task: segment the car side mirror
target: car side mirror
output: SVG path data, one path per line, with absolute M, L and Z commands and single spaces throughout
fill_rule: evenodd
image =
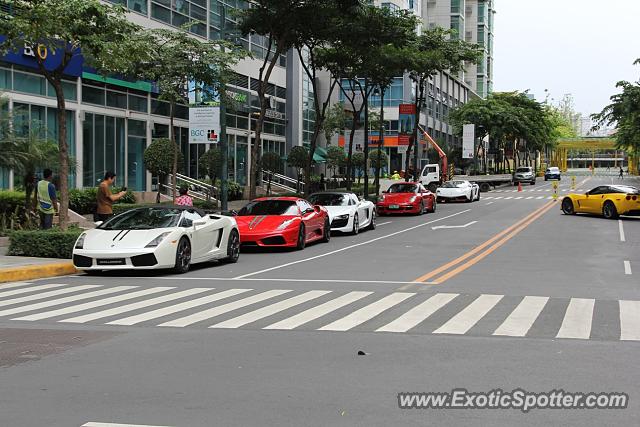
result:
M 303 215 L 305 215 L 311 213 L 316 212 L 316 209 L 314 208 L 308 208 L 303 211 Z
M 390 190 L 385 190 L 381 192 L 385 194 L 390 192 L 388 191 Z
M 97 221 L 93 223 L 97 226 L 95 227 L 99 227 L 102 223 L 103 225 L 103 221 Z

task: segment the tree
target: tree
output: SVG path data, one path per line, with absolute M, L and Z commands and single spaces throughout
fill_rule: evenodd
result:
M 298 21 L 299 11 L 305 2 L 301 0 L 253 0 L 250 7 L 240 13 L 240 20 L 239 27 L 243 35 L 262 36 L 266 39 L 265 45 L 266 49 L 258 74 L 258 84 L 257 91 L 260 110 L 255 123 L 255 136 L 251 151 L 251 158 L 249 176 L 249 197 L 252 199 L 256 197 L 256 180 L 262 144 L 261 137 L 268 104 L 267 91 L 271 75 L 274 68 L 278 63 L 281 55 L 293 47 L 296 35 L 296 31 L 302 23 Z
M 421 111 L 425 106 L 427 95 L 427 86 L 429 78 L 440 72 L 445 71 L 455 74 L 462 70 L 464 61 L 477 63 L 483 54 L 480 47 L 454 37 L 452 31 L 437 27 L 430 29 L 424 29 L 405 53 L 410 62 L 408 69 L 410 77 L 416 87 L 416 93 L 414 102 L 415 108 L 415 120 L 416 128 L 414 129 L 413 142 L 407 149 L 405 171 L 409 170 L 410 159 L 412 150 L 417 151 L 418 143 L 418 126 L 420 122 Z M 414 153 L 414 179 L 419 180 L 417 153 Z
M 273 174 L 279 172 L 282 164 L 282 160 L 280 155 L 275 152 L 267 152 L 262 155 L 262 169 L 268 171 L 268 175 L 267 194 L 271 194 L 271 186 L 272 178 Z
M 365 156 L 363 152 L 357 152 L 353 154 L 352 159 L 353 172 L 357 178 L 357 183 L 360 184 L 360 180 L 363 174 L 363 171 L 365 167 Z
M 287 163 L 290 167 L 295 168 L 297 175 L 296 193 L 300 191 L 300 184 L 302 171 L 305 167 L 307 163 L 308 155 L 308 148 L 301 146 L 293 146 L 290 151 L 287 158 Z
M 174 162 L 174 153 L 178 149 L 178 165 L 181 167 L 184 163 L 183 156 L 177 145 L 168 138 L 160 138 L 154 140 L 145 150 L 143 154 L 143 159 L 146 169 L 154 176 L 158 177 L 158 190 L 156 199 L 156 203 L 160 203 L 162 190 L 162 186 L 166 184 L 166 179 L 172 170 Z
M 343 147 L 337 146 L 329 146 L 327 150 L 327 154 L 326 158 L 327 166 L 332 172 L 332 177 L 335 177 L 338 168 L 342 167 L 344 164 L 346 159 L 346 155 Z
M 334 135 L 338 133 L 342 133 L 347 125 L 348 121 L 348 117 L 345 111 L 343 102 L 339 102 L 332 105 L 327 112 L 323 125 L 323 130 L 325 134 L 325 138 L 328 146 L 330 145 Z
M 600 113 L 591 116 L 597 122 L 593 130 L 597 130 L 602 126 L 616 124 L 616 144 L 619 149 L 626 150 L 633 153 L 637 156 L 640 151 L 640 81 L 632 83 L 627 81 L 621 81 L 617 83 L 616 87 L 621 89 L 621 93 L 616 94 L 610 97 L 611 103 L 604 108 Z M 640 58 L 633 63 L 640 64 Z
M 62 79 L 68 66 L 74 61 L 81 61 L 102 73 L 119 72 L 122 68 L 123 63 L 137 58 L 138 51 L 132 50 L 129 40 L 139 27 L 126 19 L 124 8 L 107 5 L 98 0 L 40 0 L 36 1 L 16 0 L 3 0 L 2 10 L 11 12 L 0 12 L 0 34 L 4 35 L 4 39 L 0 42 L 0 54 L 8 52 L 20 52 L 26 47 L 34 53 L 38 73 L 44 76 L 55 92 L 57 105 L 57 114 L 59 159 L 60 227 L 66 230 L 68 223 L 68 202 L 69 149 L 67 141 L 66 104 L 63 91 Z M 44 61 L 50 55 L 56 59 Z
M 381 171 L 386 165 L 388 161 L 388 157 L 384 149 L 376 149 L 371 151 L 370 156 L 372 160 L 371 165 L 375 169 L 376 177 L 379 177 Z M 378 188 L 376 185 L 376 194 L 378 194 Z
M 236 49 L 224 40 L 201 42 L 183 30 L 154 29 L 145 31 L 137 38 L 138 46 L 145 46 L 145 57 L 130 71 L 156 83 L 160 93 L 159 99 L 168 102 L 170 107 L 170 138 L 174 148 L 173 155 L 172 178 L 173 196 L 174 202 L 177 195 L 176 180 L 179 150 L 175 141 L 174 121 L 176 106 L 188 104 L 188 95 L 190 90 L 198 92 L 203 99 L 221 99 L 225 97 L 224 86 L 231 71 L 231 67 L 246 55 L 245 51 Z

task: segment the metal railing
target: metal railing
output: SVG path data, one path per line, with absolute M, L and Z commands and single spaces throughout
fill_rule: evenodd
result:
M 296 185 L 297 187 L 298 182 L 296 179 L 288 177 L 288 176 L 263 170 L 262 173 L 262 184 L 266 187 L 269 180 L 269 175 L 271 175 L 271 184 L 272 188 L 273 188 L 287 192 L 297 192 Z M 304 189 L 304 182 L 300 181 L 300 186 Z
M 183 185 L 187 185 L 189 188 L 189 195 L 193 198 L 204 201 L 218 202 L 217 196 L 218 194 L 218 188 L 207 183 L 181 174 L 176 174 L 176 186 L 178 189 Z M 163 186 L 169 196 L 173 193 L 172 179 L 172 174 L 168 174 L 168 184 Z

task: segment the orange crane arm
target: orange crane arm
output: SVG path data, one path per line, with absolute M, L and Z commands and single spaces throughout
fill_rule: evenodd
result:
M 416 127 L 421 131 L 424 136 L 434 149 L 438 152 L 440 160 L 442 161 L 441 178 L 442 182 L 447 181 L 448 160 L 445 153 L 439 146 L 431 136 L 420 126 Z

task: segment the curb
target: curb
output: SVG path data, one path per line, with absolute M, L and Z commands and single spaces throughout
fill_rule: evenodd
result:
M 63 262 L 59 263 L 56 263 L 7 268 L 0 268 L 0 283 L 43 278 L 67 275 L 76 273 L 77 271 L 72 262 Z

